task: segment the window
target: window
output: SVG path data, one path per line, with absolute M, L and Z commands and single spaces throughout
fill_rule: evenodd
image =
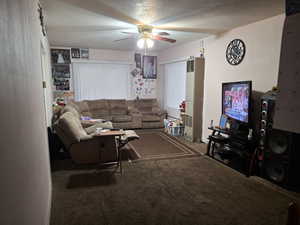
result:
M 73 66 L 74 84 L 74 88 L 75 100 L 78 101 L 88 99 L 128 99 L 129 81 L 129 73 L 130 65 L 123 64 L 105 63 L 74 63 Z
M 185 100 L 186 78 L 186 62 L 184 61 L 180 61 L 182 62 L 177 62 L 173 63 L 165 64 L 165 72 L 164 70 L 165 77 L 164 84 L 165 94 L 164 105 L 165 103 L 165 108 L 170 116 L 178 118 L 179 116 L 179 106 L 182 101 Z

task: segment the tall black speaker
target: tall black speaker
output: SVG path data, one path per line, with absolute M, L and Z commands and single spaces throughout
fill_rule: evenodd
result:
M 263 154 L 261 168 L 261 175 L 271 181 L 286 187 L 292 188 L 296 188 L 300 186 L 299 178 L 297 179 L 298 174 L 300 174 L 300 135 L 294 133 L 273 129 L 273 122 L 276 100 L 276 91 L 271 91 L 262 96 L 261 101 L 261 110 L 260 133 L 259 147 Z

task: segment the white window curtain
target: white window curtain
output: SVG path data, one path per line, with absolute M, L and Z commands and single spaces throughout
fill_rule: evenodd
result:
M 129 77 L 129 73 L 130 65 L 113 63 L 102 63 L 73 63 L 74 92 L 75 96 L 75 100 L 78 101 L 89 99 L 128 99 L 129 85 L 130 84 Z
M 180 114 L 179 110 L 179 106 L 182 101 L 185 100 L 186 78 L 186 61 L 179 61 L 181 62 L 177 62 L 166 64 L 165 63 L 164 77 L 165 75 L 164 84 L 164 91 L 165 89 L 164 102 L 165 108 L 168 112 L 168 115 L 172 117 L 179 118 Z

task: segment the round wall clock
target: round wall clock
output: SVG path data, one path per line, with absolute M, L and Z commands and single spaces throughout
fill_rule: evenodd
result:
M 233 39 L 229 44 L 226 51 L 226 58 L 229 64 L 233 65 L 237 65 L 241 63 L 245 55 L 246 49 L 245 44 L 242 40 L 238 39 Z

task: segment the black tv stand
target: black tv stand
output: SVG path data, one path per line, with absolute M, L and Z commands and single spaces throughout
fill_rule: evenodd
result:
M 222 129 L 218 127 L 210 127 L 207 129 L 212 130 L 212 134 L 208 137 L 209 141 L 207 148 L 207 155 L 223 163 L 232 167 L 232 162 L 229 160 L 232 159 L 239 160 L 242 165 L 241 172 L 244 172 L 247 176 L 251 175 L 249 174 L 250 164 L 251 158 L 255 149 L 255 143 L 253 139 L 249 140 L 247 131 Z M 235 169 L 239 170 L 241 169 L 236 168 Z

